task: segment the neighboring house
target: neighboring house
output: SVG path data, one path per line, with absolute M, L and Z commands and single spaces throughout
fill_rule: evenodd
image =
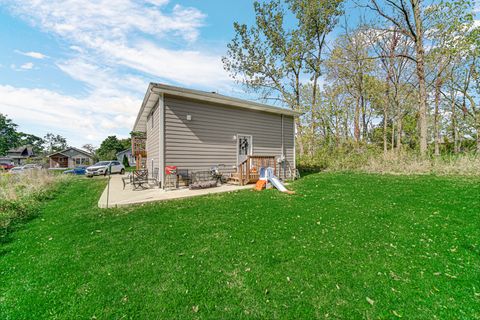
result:
M 93 155 L 87 152 L 73 147 L 70 147 L 66 149 L 59 152 L 56 152 L 48 156 L 49 160 L 49 168 L 72 168 L 79 165 L 90 165 L 94 163 Z
M 6 157 L 2 157 L 2 159 L 10 159 L 11 162 L 15 165 L 21 165 L 25 164 L 25 161 L 30 158 L 34 158 L 35 156 L 33 149 L 31 146 L 22 146 L 20 147 L 11 149 L 7 151 L 7 153 Z
M 123 164 L 124 157 L 127 157 L 129 166 L 135 166 L 136 164 L 135 158 L 132 154 L 132 152 L 131 148 L 129 149 L 128 149 L 118 152 L 116 155 L 118 161 Z
M 13 162 L 11 158 L 5 156 L 1 156 L 3 157 L 0 157 L 0 164 L 12 164 L 13 166 Z
M 222 164 L 235 170 L 249 156 L 274 156 L 278 166 L 278 175 L 282 178 L 289 178 L 295 170 L 295 118 L 301 114 L 291 110 L 206 92 L 181 88 L 160 84 L 150 83 L 132 131 L 146 133 L 146 167 L 150 171 L 168 166 L 176 166 L 180 169 L 197 170 L 207 170 L 215 165 Z M 160 169 L 158 179 L 165 182 L 165 169 Z

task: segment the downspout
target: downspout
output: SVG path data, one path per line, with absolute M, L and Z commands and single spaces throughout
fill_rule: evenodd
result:
M 159 114 L 159 165 L 160 167 L 159 171 L 161 186 L 162 189 L 165 189 L 165 112 L 164 97 L 163 93 L 160 93 L 158 102 Z

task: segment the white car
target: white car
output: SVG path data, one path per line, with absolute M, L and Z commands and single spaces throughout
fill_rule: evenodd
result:
M 86 170 L 85 175 L 88 177 L 92 177 L 98 175 L 107 175 L 109 171 L 109 167 L 110 169 L 110 173 L 117 173 L 124 174 L 125 172 L 125 168 L 123 164 L 122 164 L 118 161 L 101 161 L 91 166 L 87 167 Z
M 23 166 L 23 170 L 39 169 L 42 169 L 42 166 L 37 164 L 27 164 Z
M 14 167 L 9 170 L 9 173 L 12 174 L 19 174 L 25 172 L 24 168 L 20 166 L 21 167 Z

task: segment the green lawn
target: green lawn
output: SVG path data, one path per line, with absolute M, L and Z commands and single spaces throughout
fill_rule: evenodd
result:
M 99 210 L 95 205 L 105 182 L 101 180 L 76 179 L 55 198 L 44 205 L 38 217 L 19 226 L 1 246 L 0 255 L 0 319 L 177 319 L 194 318 L 229 319 L 248 318 L 269 319 L 273 318 L 388 319 L 480 319 L 480 180 L 426 176 L 411 177 L 329 173 L 310 175 L 290 185 L 298 194 L 290 196 L 271 190 L 261 192 L 247 191 L 154 204 L 126 209 Z

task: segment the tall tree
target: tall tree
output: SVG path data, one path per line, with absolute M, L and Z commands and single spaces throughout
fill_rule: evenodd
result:
M 17 125 L 10 119 L 5 115 L 0 113 L 0 155 L 5 155 L 8 150 L 15 147 L 19 146 L 20 142 L 20 136 L 17 130 L 18 125 Z
M 383 5 L 377 0 L 370 0 L 372 4 L 367 6 L 381 17 L 384 18 L 389 25 L 393 25 L 395 28 L 387 27 L 387 30 L 394 30 L 409 38 L 413 41 L 415 50 L 415 57 L 408 57 L 415 62 L 418 81 L 418 118 L 420 149 L 420 154 L 426 157 L 427 149 L 428 130 L 427 123 L 427 92 L 425 68 L 425 54 L 424 39 L 425 35 L 424 24 L 424 0 L 384 0 Z
M 335 42 L 329 58 L 326 63 L 328 71 L 326 79 L 343 83 L 344 88 L 355 100 L 355 104 L 353 114 L 353 129 L 355 142 L 358 143 L 362 139 L 366 142 L 368 133 L 367 118 L 367 79 L 373 68 L 373 63 L 369 56 L 367 39 L 361 27 L 350 32 L 346 27 L 345 33 L 338 37 Z
M 44 152 L 44 148 L 45 140 L 41 138 L 32 134 L 22 133 L 19 134 L 20 138 L 20 144 L 23 145 L 27 145 L 32 146 L 34 153 L 38 155 L 43 153 Z
M 97 147 L 91 144 L 86 144 L 82 146 L 83 149 L 87 151 L 94 156 L 93 157 L 93 158 L 95 162 L 99 160 L 99 158 L 97 154 Z
M 450 75 L 456 56 L 460 55 L 469 50 L 470 45 L 465 36 L 472 27 L 473 20 L 471 12 L 472 6 L 472 2 L 463 0 L 464 1 L 447 2 L 443 1 L 433 4 L 427 8 L 426 13 L 430 18 L 430 29 L 428 34 L 430 42 L 432 48 L 427 57 L 428 66 L 431 70 L 430 72 L 434 89 L 434 116 L 433 120 L 434 142 L 434 153 L 436 157 L 440 155 L 441 110 L 442 100 L 442 89 L 447 79 Z
M 377 29 L 372 26 L 369 38 L 372 44 L 372 48 L 379 60 L 376 69 L 380 77 L 385 77 L 385 96 L 382 108 L 383 116 L 383 148 L 385 157 L 388 150 L 388 126 L 391 121 L 391 149 L 395 147 L 394 143 L 396 142 L 396 150 L 399 151 L 402 145 L 403 118 L 405 110 L 406 100 L 411 93 L 412 86 L 408 85 L 413 74 L 409 67 L 410 63 L 406 57 L 411 55 L 411 39 L 402 36 L 396 29 L 386 31 Z
M 255 23 L 249 27 L 244 24 L 234 23 L 235 37 L 228 45 L 227 55 L 222 59 L 225 68 L 234 79 L 260 95 L 264 100 L 274 100 L 295 110 L 301 110 L 301 89 L 304 81 L 313 81 L 313 86 L 310 107 L 315 106 L 318 98 L 317 83 L 321 75 L 321 65 L 326 35 L 332 31 L 341 12 L 341 0 L 273 0 L 266 2 L 254 1 Z M 297 134 L 302 135 L 304 131 L 300 121 L 296 121 Z M 299 141 L 299 153 L 304 154 L 305 150 L 301 136 Z M 296 21 L 288 24 L 284 21 L 290 18 Z M 310 129 L 315 131 L 315 125 Z
M 47 133 L 44 137 L 44 148 L 48 153 L 52 153 L 60 151 L 65 149 L 68 148 L 68 144 L 66 138 L 60 135 L 51 133 Z
M 125 149 L 124 146 L 121 141 L 115 136 L 108 136 L 101 144 L 99 148 L 97 150 L 97 154 L 101 161 L 102 160 L 115 160 L 116 158 L 116 153 L 117 153 Z

